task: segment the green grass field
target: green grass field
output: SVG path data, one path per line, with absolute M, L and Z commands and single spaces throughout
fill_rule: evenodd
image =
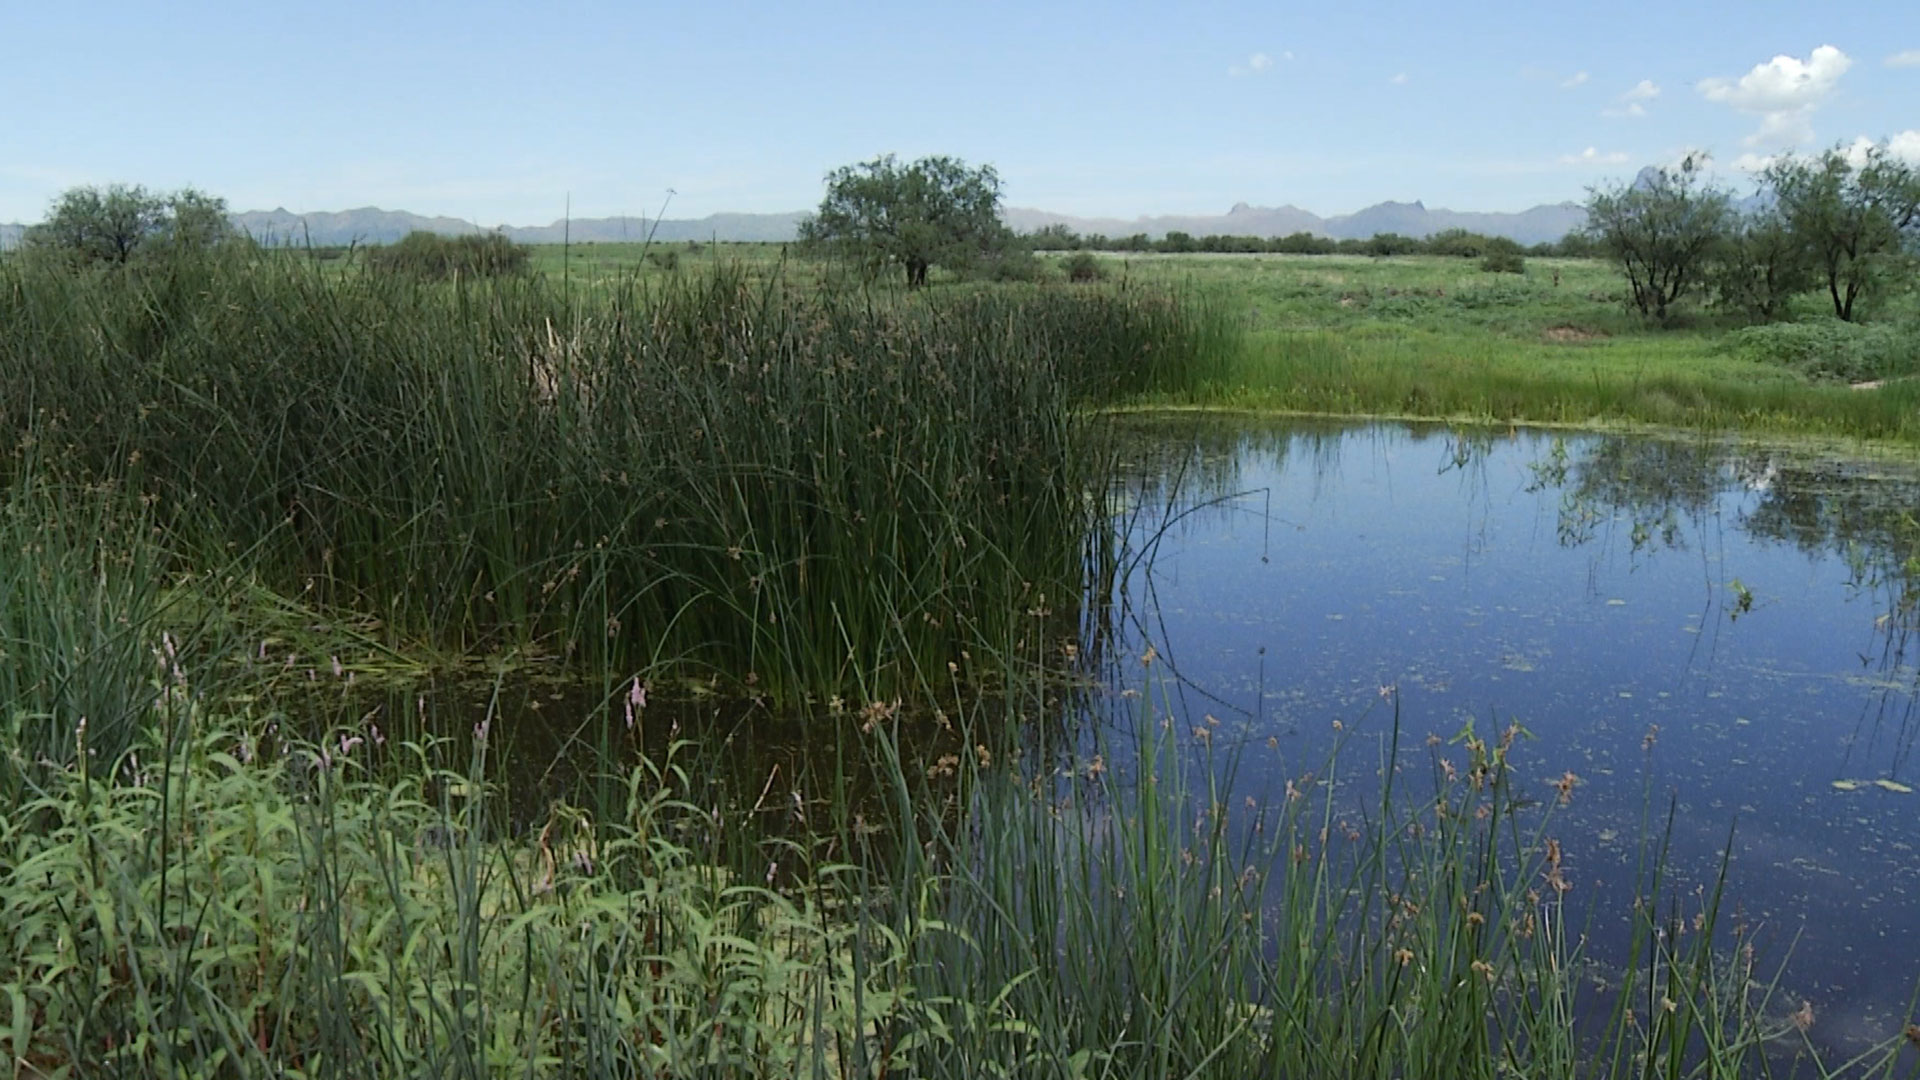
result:
M 1669 327 L 1649 323 L 1628 308 L 1623 277 L 1608 263 L 1577 259 L 1530 259 L 1523 274 L 1486 274 L 1475 260 L 1431 256 L 1165 255 L 1098 255 L 1107 281 L 1172 289 L 1216 307 L 1246 329 L 1244 340 L 1197 393 L 1158 394 L 1139 401 L 1149 407 L 1207 406 L 1265 411 L 1602 427 L 1675 427 L 1905 444 L 1920 443 L 1920 381 L 1895 377 L 1876 390 L 1854 390 L 1841 380 L 1814 380 L 1789 365 L 1729 347 L 1739 323 L 1695 308 L 1683 309 Z M 570 280 L 582 289 L 633 275 L 665 277 L 719 262 L 740 264 L 752 275 L 805 280 L 830 279 L 837 271 L 781 245 L 679 244 L 536 247 L 534 272 Z M 1919 306 L 1911 293 L 1896 293 L 1873 314 L 1910 332 Z M 1826 315 L 1822 296 L 1804 297 L 1795 318 L 1818 321 Z M 1895 373 L 1913 371 L 1920 335 L 1904 332 L 1908 345 Z M 1064 283 L 1060 254 L 1040 256 L 1052 279 Z M 937 277 L 932 293 L 980 287 Z

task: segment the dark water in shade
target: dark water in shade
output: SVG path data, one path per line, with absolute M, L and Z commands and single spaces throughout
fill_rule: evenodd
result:
M 1596 938 L 1625 927 L 1644 808 L 1677 810 L 1672 863 L 1684 884 L 1711 883 L 1732 829 L 1728 903 L 1760 927 L 1761 949 L 1791 957 L 1781 993 L 1814 1003 L 1821 1041 L 1846 1044 L 1895 1036 L 1920 973 L 1920 803 L 1919 785 L 1915 591 L 1920 589 L 1920 470 L 1733 443 L 1382 425 L 1353 426 L 1170 418 L 1142 421 L 1137 478 L 1112 501 L 1141 560 L 1121 589 L 1129 610 L 1114 655 L 1156 651 L 1182 726 L 1212 716 L 1245 746 L 1236 784 L 1268 797 L 1332 746 L 1336 719 L 1351 737 L 1346 756 L 1372 770 L 1398 694 L 1404 761 L 1430 770 L 1426 735 L 1452 736 L 1470 719 L 1486 734 L 1515 719 L 1534 735 L 1518 758 L 1522 776 L 1550 800 L 1552 779 L 1571 769 L 1583 781 L 1558 823 L 1577 897 L 1597 903 Z

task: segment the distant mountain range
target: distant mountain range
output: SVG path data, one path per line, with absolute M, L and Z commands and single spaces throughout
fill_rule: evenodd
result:
M 1259 207 L 1240 202 L 1223 215 L 1137 217 L 1131 220 L 1078 217 L 1030 208 L 1009 208 L 1002 215 L 1012 228 L 1025 233 L 1058 223 L 1084 234 L 1099 233 L 1114 237 L 1144 233 L 1155 239 L 1175 230 L 1198 236 L 1218 234 L 1269 237 L 1305 232 L 1340 239 L 1369 237 L 1386 231 L 1420 238 L 1451 228 L 1509 237 L 1525 245 L 1556 240 L 1585 223 L 1584 208 L 1573 202 L 1537 206 L 1517 213 L 1485 213 L 1430 209 L 1418 202 L 1384 202 L 1353 213 L 1325 218 L 1293 206 Z M 765 214 L 723 213 L 695 219 L 620 217 L 558 221 L 543 226 L 505 227 L 498 230 L 518 242 L 533 244 L 617 242 L 680 241 L 786 242 L 794 239 L 807 211 Z M 238 227 L 265 243 L 327 246 L 392 242 L 417 229 L 454 236 L 490 231 L 471 221 L 369 207 L 338 212 L 245 211 L 232 216 Z M 23 226 L 0 223 L 0 248 L 18 244 Z
M 1278 237 L 1303 232 L 1339 239 L 1363 239 L 1386 232 L 1421 238 L 1457 227 L 1486 235 L 1506 236 L 1525 245 L 1558 240 L 1586 222 L 1584 207 L 1572 202 L 1536 206 L 1517 213 L 1462 212 L 1427 208 L 1421 201 L 1406 203 L 1388 201 L 1348 214 L 1325 218 L 1294 206 L 1260 207 L 1239 202 L 1224 215 L 1140 217 L 1132 220 L 1079 218 L 1039 210 L 1009 209 L 1004 216 L 1014 229 L 1025 232 L 1060 223 L 1082 234 L 1098 233 L 1113 237 L 1144 233 L 1155 239 L 1175 230 L 1196 236 L 1215 235 Z
M 535 244 L 619 242 L 641 242 L 651 237 L 655 242 L 703 241 L 776 242 L 793 240 L 805 211 L 773 214 L 722 213 L 696 219 L 660 219 L 641 217 L 616 217 L 554 222 L 543 226 L 505 226 L 498 230 L 517 242 Z M 392 242 L 413 231 L 428 231 L 452 236 L 490 231 L 470 221 L 445 217 L 426 217 L 404 211 L 388 211 L 371 207 L 335 213 L 296 214 L 284 209 L 244 212 L 232 216 L 238 226 L 262 242 L 327 245 Z

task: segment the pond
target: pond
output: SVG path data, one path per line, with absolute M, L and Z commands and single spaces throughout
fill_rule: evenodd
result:
M 1812 1003 L 1815 1042 L 1844 1052 L 1898 1032 L 1920 975 L 1920 860 L 1915 851 L 1920 779 L 1913 755 L 1920 732 L 1920 463 L 1867 461 L 1721 438 L 1671 438 L 1168 415 L 1127 419 L 1125 477 L 1110 499 L 1121 554 L 1108 605 L 1078 604 L 1093 624 L 1076 647 L 1102 677 L 1047 727 L 1104 739 L 1116 783 L 1132 770 L 1122 751 L 1145 703 L 1189 744 L 1197 769 L 1232 761 L 1230 799 L 1281 800 L 1289 781 L 1323 768 L 1337 749 L 1349 807 L 1366 805 L 1397 724 L 1398 768 L 1415 781 L 1465 757 L 1454 737 L 1469 724 L 1488 736 L 1516 722 L 1529 734 L 1514 752 L 1522 791 L 1551 808 L 1576 914 L 1598 964 L 1620 963 L 1645 847 L 1668 842 L 1669 897 L 1712 888 L 1726 858 L 1726 916 L 1751 929 L 1765 973 L 1786 962 L 1776 1001 L 1784 1011 Z M 777 829 L 805 820 L 798 792 L 816 800 L 843 770 L 851 725 L 828 716 L 782 715 L 722 697 L 654 703 L 644 732 L 617 724 L 626 682 L 587 687 L 560 675 L 548 681 L 483 677 L 402 694 L 383 712 L 456 733 L 498 714 L 522 811 L 537 818 L 552 796 L 580 799 L 603 763 L 606 730 L 625 752 L 693 735 L 721 764 L 702 767 Z M 925 724 L 902 744 L 927 761 L 963 747 Z M 856 810 L 883 817 L 882 792 L 846 790 Z M 368 706 L 354 700 L 338 719 L 350 725 Z M 1577 776 L 1564 808 L 1555 783 Z
M 1727 902 L 1788 968 L 1780 990 L 1794 1005 L 1811 1001 L 1821 1042 L 1852 1045 L 1897 1033 L 1920 972 L 1920 878 L 1915 655 L 1920 469 L 1723 440 L 1169 417 L 1139 420 L 1134 479 L 1112 500 L 1136 561 L 1121 578 L 1115 656 L 1154 654 L 1178 732 L 1204 726 L 1240 749 L 1234 784 L 1267 798 L 1346 739 L 1342 757 L 1372 775 L 1398 717 L 1401 767 L 1427 770 L 1468 721 L 1489 733 L 1517 720 L 1526 730 L 1519 771 L 1547 802 L 1568 770 L 1580 779 L 1555 824 L 1576 896 L 1592 903 L 1595 941 L 1626 922 L 1642 835 L 1660 839 L 1672 808 L 1671 867 L 1689 884 L 1710 887 L 1728 849 Z

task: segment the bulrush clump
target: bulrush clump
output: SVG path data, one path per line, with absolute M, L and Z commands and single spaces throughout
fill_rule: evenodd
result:
M 36 445 L 38 467 L 58 481 L 121 482 L 164 533 L 254 556 L 259 583 L 314 606 L 373 615 L 389 644 L 426 642 L 467 652 L 526 648 L 627 669 L 666 656 L 700 671 L 761 673 L 755 695 L 779 704 L 852 691 L 891 698 L 977 641 L 1057 640 L 1076 623 L 1084 555 L 1098 523 L 1085 497 L 1111 459 L 1100 403 L 1188 379 L 1227 323 L 1204 307 L 1145 290 L 1008 290 L 891 298 L 753 274 L 737 266 L 570 291 L 537 275 L 464 276 L 436 285 L 389 273 L 317 269 L 303 260 L 240 254 L 108 277 L 32 260 L 0 261 L 0 445 Z

